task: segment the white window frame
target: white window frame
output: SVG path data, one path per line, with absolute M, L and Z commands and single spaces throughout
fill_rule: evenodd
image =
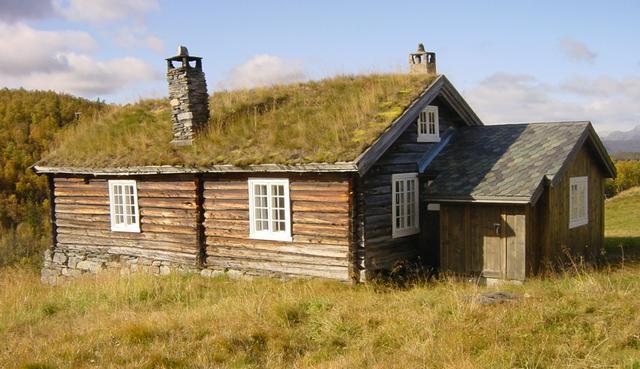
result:
M 392 174 L 392 237 L 395 238 L 403 237 L 419 233 L 420 231 L 419 208 L 419 188 L 418 173 L 404 173 L 400 174 Z M 396 218 L 399 216 L 397 206 L 400 205 L 402 214 L 406 221 L 409 214 L 407 212 L 409 208 L 410 202 L 407 196 L 407 185 L 408 181 L 414 181 L 414 192 L 413 207 L 414 219 L 413 226 L 398 227 L 396 223 Z M 403 183 L 403 198 L 399 205 L 397 195 L 398 195 L 396 183 L 401 182 Z
M 248 178 L 249 204 L 249 212 L 250 234 L 250 238 L 255 239 L 283 241 L 292 241 L 291 230 L 290 202 L 289 179 L 253 178 Z M 254 189 L 255 191 L 255 185 L 267 185 L 268 230 L 257 230 L 256 226 L 255 207 L 256 209 Z M 285 231 L 272 231 L 273 224 L 272 201 L 272 185 L 283 185 L 284 191 L 284 213 Z
M 108 180 L 109 194 L 110 214 L 111 226 L 111 230 L 119 232 L 131 232 L 140 233 L 140 218 L 138 202 L 137 189 L 136 180 Z M 123 213 L 124 217 L 133 215 L 135 218 L 135 222 L 131 224 L 122 223 L 117 221 L 115 197 L 116 197 L 115 190 L 116 186 L 127 186 L 131 186 L 132 189 L 134 213 L 130 215 L 125 205 L 123 205 Z M 124 193 L 122 196 L 124 204 Z
M 588 224 L 588 176 L 583 176 L 581 177 L 570 177 L 569 196 L 569 229 Z M 581 200 L 583 204 L 579 204 Z
M 438 106 L 430 105 L 422 110 L 419 114 L 417 122 L 418 135 L 417 142 L 440 142 L 439 129 L 439 123 Z

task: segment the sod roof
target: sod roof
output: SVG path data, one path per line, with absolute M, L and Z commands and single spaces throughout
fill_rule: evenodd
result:
M 113 168 L 168 165 L 190 167 L 205 167 L 211 165 L 226 165 L 245 166 L 253 164 L 275 164 L 296 165 L 310 163 L 333 163 L 353 161 L 377 139 L 434 80 L 434 76 L 401 74 L 376 74 L 363 76 L 343 76 L 317 81 L 246 90 L 215 92 L 210 97 L 211 115 L 207 131 L 200 135 L 191 146 L 176 146 L 171 144 L 172 136 L 169 100 L 145 100 L 138 103 L 119 107 L 97 119 L 80 122 L 62 132 L 54 148 L 36 165 L 52 167 Z

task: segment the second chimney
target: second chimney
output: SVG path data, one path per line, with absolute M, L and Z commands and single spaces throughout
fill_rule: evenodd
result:
M 416 52 L 410 54 L 409 57 L 410 73 L 430 74 L 434 75 L 437 73 L 436 68 L 436 57 L 435 52 L 426 52 L 423 44 L 420 43 Z
M 206 128 L 209 117 L 208 95 L 205 76 L 202 70 L 202 57 L 190 56 L 186 47 L 180 45 L 177 56 L 167 58 L 167 77 L 169 92 L 169 98 L 172 111 L 173 137 L 172 143 L 179 145 L 190 145 L 197 134 Z M 174 66 L 174 62 L 182 63 L 178 66 Z

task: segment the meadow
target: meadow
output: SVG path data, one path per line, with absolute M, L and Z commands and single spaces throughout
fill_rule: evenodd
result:
M 384 284 L 349 285 L 325 280 L 298 280 L 205 278 L 195 275 L 173 275 L 157 277 L 142 274 L 124 277 L 112 274 L 85 277 L 57 286 L 41 285 L 36 270 L 22 267 L 10 267 L 0 270 L 0 367 L 9 368 L 421 368 L 640 368 L 640 266 L 632 259 L 622 259 L 595 270 L 579 265 L 561 274 L 532 280 L 520 286 L 483 287 L 442 278 L 430 281 L 418 281 L 402 287 Z M 609 247 L 615 251 L 623 243 L 640 239 L 640 218 L 633 211 L 640 200 L 640 190 L 632 189 L 607 202 L 607 236 L 620 238 Z M 483 305 L 473 297 L 496 290 L 511 292 L 517 299 L 499 304 Z

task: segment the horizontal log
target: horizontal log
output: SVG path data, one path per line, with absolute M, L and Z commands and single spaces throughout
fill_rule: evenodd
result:
M 222 220 L 206 219 L 204 223 L 206 229 L 224 229 L 237 230 L 241 231 L 248 232 L 249 228 L 249 220 Z
M 248 191 L 248 183 L 245 179 L 245 181 L 205 181 L 203 185 L 205 190 L 241 190 Z
M 138 190 L 173 190 L 192 191 L 196 191 L 195 181 L 137 181 L 137 186 Z
M 54 182 L 57 183 L 83 183 L 85 182 L 85 178 L 73 177 L 54 177 Z M 106 183 L 107 179 L 90 179 L 89 181 L 93 183 L 102 182 Z
M 327 201 L 334 202 L 339 202 L 348 201 L 349 195 L 344 191 L 339 192 L 333 191 L 324 191 L 320 189 L 313 191 L 303 191 L 301 190 L 291 191 L 290 196 L 291 201 L 318 201 L 323 202 Z
M 248 220 L 249 218 L 248 208 L 243 210 L 228 210 L 218 211 L 220 210 L 212 211 L 205 211 L 205 219 L 220 220 Z
M 346 254 L 339 257 L 320 257 L 311 255 L 307 255 L 299 253 L 293 253 L 270 250 L 266 250 L 258 248 L 232 247 L 217 246 L 207 248 L 207 256 L 213 258 L 230 258 L 247 260 L 283 262 L 301 264 L 309 264 L 329 266 L 339 266 L 348 267 L 348 259 Z
M 138 190 L 137 194 L 139 198 L 145 197 L 154 198 L 170 198 L 191 199 L 195 199 L 196 195 L 196 190 L 155 190 L 145 189 L 143 190 Z
M 92 237 L 69 234 L 59 234 L 57 241 L 61 244 L 107 246 L 120 247 L 130 247 L 147 250 L 159 250 L 169 252 L 196 254 L 198 253 L 197 247 L 193 246 L 166 242 L 142 240 L 137 240 L 117 239 L 105 237 Z
M 237 210 L 249 210 L 249 204 L 247 200 L 219 200 L 205 199 L 204 205 L 204 209 L 208 211 Z
M 78 205 L 64 204 L 60 204 L 55 207 L 56 213 L 61 213 L 84 214 L 110 214 L 109 206 L 87 205 Z
M 274 255 L 289 256 L 299 255 L 300 256 L 312 257 L 318 259 L 318 263 L 322 263 L 320 260 L 327 258 L 334 260 L 342 266 L 347 261 L 349 256 L 346 249 L 336 250 L 328 248 L 312 248 L 307 245 L 299 246 L 288 244 L 274 246 L 256 245 L 236 245 L 232 246 L 224 245 L 212 245 L 207 247 L 206 251 L 209 256 L 216 254 L 218 250 L 225 249 L 229 252 L 233 252 L 233 250 L 241 250 L 237 255 L 243 255 L 245 252 L 253 255 L 258 255 L 262 253 L 269 253 Z
M 91 205 L 104 205 L 109 206 L 109 198 L 104 196 L 100 197 L 76 196 L 56 196 L 54 200 L 55 204 L 68 204 Z
M 140 210 L 142 217 L 150 216 L 151 217 L 176 218 L 181 218 L 191 220 L 191 219 L 195 220 L 196 214 L 196 209 L 166 209 L 158 208 L 142 207 Z
M 312 244 L 329 245 L 333 245 L 348 246 L 350 242 L 348 237 L 334 237 L 323 235 L 310 235 L 294 234 L 292 237 L 294 242 Z
M 95 237 L 102 237 L 117 240 L 125 240 L 140 241 L 138 240 L 154 241 L 169 242 L 179 244 L 196 245 L 196 234 L 170 234 L 164 233 L 138 232 L 125 232 L 106 230 L 69 228 L 59 227 L 57 232 L 60 234 L 65 234 Z
M 248 227 L 242 230 L 240 229 L 233 229 L 217 228 L 205 227 L 205 235 L 207 236 L 220 237 L 224 237 L 244 239 L 248 239 L 250 231 Z
M 183 253 L 175 251 L 168 251 L 144 249 L 136 247 L 104 246 L 98 245 L 76 244 L 66 244 L 58 243 L 57 248 L 64 250 L 99 253 L 106 255 L 113 255 L 120 256 L 120 255 L 136 257 L 141 257 L 153 260 L 168 261 L 173 263 L 192 266 L 196 266 L 195 262 L 196 262 L 197 255 L 191 252 L 189 253 Z
M 314 181 L 295 181 L 290 183 L 290 190 L 293 191 L 319 191 L 317 190 L 326 191 L 341 192 L 348 193 L 348 181 L 340 182 Z
M 196 222 L 195 217 L 187 219 L 188 218 L 171 218 L 152 216 L 141 216 L 141 224 L 165 225 L 172 226 L 183 226 L 193 228 L 195 229 L 197 223 Z
M 87 220 L 67 219 L 63 219 L 57 218 L 55 222 L 57 227 L 65 227 L 74 228 L 89 229 L 87 228 L 100 230 L 109 231 L 111 227 L 110 221 L 91 221 Z
M 141 230 L 144 234 L 145 232 L 158 233 L 182 234 L 196 235 L 196 225 L 189 226 L 177 225 L 174 224 L 170 225 L 163 225 L 153 224 L 142 222 Z
M 292 219 L 294 224 L 299 223 L 311 224 L 332 225 L 349 225 L 349 218 L 347 214 L 333 213 L 305 212 L 297 211 L 292 213 Z
M 173 209 L 195 209 L 196 205 L 195 198 L 191 199 L 178 198 L 174 199 L 166 198 L 139 198 L 138 201 L 140 207 L 154 208 Z
M 64 219 L 67 220 L 74 220 L 90 222 L 103 222 L 110 223 L 110 214 L 101 214 L 97 215 L 89 214 L 84 214 L 62 213 L 56 212 L 55 217 L 56 220 Z
M 339 202 L 326 202 L 304 201 L 294 201 L 292 204 L 292 211 L 295 212 L 299 211 L 322 212 L 343 213 L 347 213 L 349 210 L 349 201 Z
M 204 199 L 219 199 L 244 200 L 248 200 L 248 192 L 246 188 L 244 189 L 227 189 L 205 190 L 204 193 Z
M 324 244 L 311 244 L 300 242 L 288 242 L 242 238 L 211 237 L 207 237 L 206 242 L 207 246 L 229 246 L 271 248 L 283 250 L 294 249 L 304 249 L 306 253 L 333 253 L 342 254 L 348 252 L 348 245 Z
M 387 185 L 381 185 L 373 187 L 365 187 L 363 190 L 366 196 L 373 195 L 386 195 L 390 197 L 392 193 L 392 189 L 390 184 L 385 184 Z
M 270 262 L 247 260 L 239 260 L 227 258 L 223 259 L 212 257 L 207 259 L 207 265 L 223 269 L 231 269 L 253 271 L 258 275 L 262 275 L 270 273 L 289 275 L 300 275 L 305 276 L 329 278 L 341 280 L 349 280 L 348 267 L 326 266 L 317 266 L 310 264 L 300 264 L 280 262 Z
M 305 235 L 320 236 L 343 237 L 348 237 L 349 231 L 348 225 L 339 226 L 335 225 L 323 225 L 309 224 L 293 223 L 292 233 L 295 235 Z
M 56 197 L 69 196 L 73 197 L 74 196 L 97 197 L 104 197 L 108 198 L 109 194 L 108 189 L 101 189 L 103 190 L 98 189 L 70 188 L 54 188 L 54 194 Z
M 55 189 L 78 189 L 101 190 L 108 190 L 107 182 L 91 182 L 87 183 L 81 182 L 55 182 Z

